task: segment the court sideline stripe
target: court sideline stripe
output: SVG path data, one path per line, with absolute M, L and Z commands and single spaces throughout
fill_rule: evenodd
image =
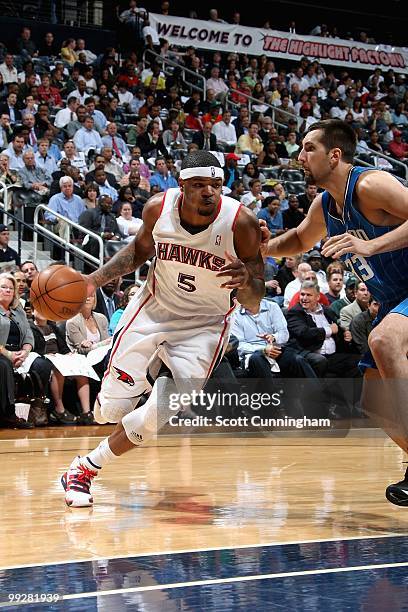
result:
M 83 593 L 78 593 L 66 595 L 62 595 L 58 601 L 72 600 L 85 598 L 142 592 L 159 591 L 181 588 L 199 587 L 211 585 L 224 584 L 228 584 L 240 582 L 249 582 L 263 580 L 269 580 L 293 577 L 312 576 L 323 574 L 329 574 L 360 571 L 370 571 L 398 567 L 404 567 L 408 566 L 408 562 L 400 562 L 389 564 L 379 564 L 362 566 L 330 568 L 315 570 L 306 570 L 299 572 L 286 572 L 274 574 L 267 574 L 219 579 L 212 579 L 171 584 L 152 585 L 122 589 L 115 589 L 104 591 L 98 591 Z M 29 604 L 33 602 L 26 602 L 13 604 L 7 603 L 8 606 Z M 4 607 L 4 604 L 0 604 L 0 607 Z
M 397 534 L 390 534 L 362 536 L 352 536 L 343 538 L 339 537 L 324 539 L 298 540 L 269 543 L 249 544 L 244 545 L 228 546 L 206 548 L 169 551 L 149 552 L 134 554 L 107 556 L 101 555 L 83 559 L 76 559 L 60 561 L 36 563 L 22 565 L 0 566 L 0 571 L 27 568 L 43 567 L 57 565 L 62 565 L 72 563 L 88 563 L 93 561 L 104 560 L 124 559 L 148 557 L 153 557 L 162 555 L 167 556 L 182 554 L 191 554 L 196 553 L 239 549 L 264 548 L 269 548 L 281 546 L 286 546 L 302 544 L 309 544 L 331 542 L 345 542 L 357 540 L 366 540 L 388 538 L 407 538 L 407 533 L 399 533 Z

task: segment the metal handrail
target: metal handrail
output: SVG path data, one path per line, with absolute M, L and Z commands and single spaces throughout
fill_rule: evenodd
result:
M 301 124 L 301 118 L 294 114 L 288 112 L 266 102 L 263 103 L 272 109 L 272 122 L 282 127 L 287 127 L 287 126 L 275 120 L 275 114 L 277 110 L 284 115 L 286 115 L 291 119 L 296 119 L 298 130 Z M 240 106 L 240 104 L 230 99 L 230 95 L 234 94 L 245 97 L 248 101 L 248 109 L 251 113 L 252 102 L 258 102 L 260 101 L 256 98 L 243 92 L 232 89 L 230 87 L 226 97 L 227 102 L 235 106 Z
M 380 152 L 367 148 L 367 150 L 370 155 L 374 155 L 387 160 L 391 165 L 396 164 L 396 165 L 401 167 L 404 169 L 405 177 L 408 181 L 408 167 L 407 165 L 392 157 L 384 154 Z
M 7 224 L 8 199 L 8 190 L 7 186 L 4 182 L 0 181 L 0 208 L 3 209 L 3 224 Z M 3 196 L 3 198 L 1 201 L 1 196 Z
M 193 71 L 174 61 L 164 57 L 148 48 L 143 52 L 142 60 L 143 58 L 143 64 L 145 64 L 145 57 L 147 53 L 149 53 L 162 63 L 175 67 L 182 69 L 182 77 L 185 82 L 192 88 L 202 92 L 204 102 L 206 99 L 206 78 L 202 75 L 198 74 Z M 202 79 L 203 83 L 203 87 L 202 88 L 190 82 L 185 79 L 185 74 L 192 74 L 196 78 Z
M 69 259 L 70 251 L 73 251 L 81 255 L 81 257 L 100 267 L 104 264 L 104 244 L 101 236 L 89 230 L 58 213 L 54 211 L 46 205 L 39 204 L 34 211 L 34 228 L 38 231 L 34 231 L 33 239 L 34 247 L 34 258 L 36 258 L 38 249 L 38 232 L 50 237 L 63 245 L 65 249 L 70 249 L 65 251 L 65 261 L 68 266 L 70 262 Z M 71 228 L 76 228 L 82 233 L 86 234 L 95 239 L 99 245 L 99 259 L 88 253 L 76 245 L 70 242 L 70 238 Z M 38 222 L 39 215 L 41 210 L 48 212 L 60 220 L 64 222 L 64 237 L 59 236 Z

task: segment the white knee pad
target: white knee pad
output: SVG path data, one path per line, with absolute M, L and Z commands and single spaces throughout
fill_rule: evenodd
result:
M 124 416 L 133 411 L 140 399 L 139 397 L 135 398 L 124 398 L 126 399 L 108 398 L 105 397 L 100 393 L 95 402 L 94 409 L 94 418 L 96 422 L 100 424 L 111 423 L 117 423 L 121 421 Z
M 144 405 L 126 415 L 121 421 L 127 436 L 132 443 L 139 446 L 154 437 L 157 433 L 169 420 L 171 416 L 175 414 L 174 410 L 169 408 L 168 396 L 168 392 L 176 389 L 174 381 L 165 377 L 160 377 L 155 383 L 151 394 Z M 160 390 L 160 396 L 158 399 L 158 386 Z M 165 386 L 165 391 L 163 394 L 163 381 Z

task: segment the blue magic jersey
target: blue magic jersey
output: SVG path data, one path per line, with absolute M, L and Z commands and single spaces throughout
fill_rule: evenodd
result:
M 360 280 L 364 281 L 373 297 L 383 305 L 388 304 L 391 308 L 408 297 L 408 247 L 393 251 L 371 256 L 366 258 L 356 254 L 347 254 L 341 257 L 348 269 L 352 271 Z M 360 212 L 355 189 L 357 181 L 362 173 L 373 168 L 357 167 L 351 168 L 346 188 L 343 214 L 341 218 L 336 209 L 335 201 L 329 192 L 325 191 L 322 195 L 323 211 L 329 236 L 334 236 L 347 232 L 363 240 L 371 240 L 381 236 L 394 229 L 397 226 L 380 226 L 371 224 Z

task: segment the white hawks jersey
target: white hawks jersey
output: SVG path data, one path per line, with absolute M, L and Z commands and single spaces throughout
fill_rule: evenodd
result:
M 235 256 L 234 239 L 234 227 L 241 204 L 230 197 L 221 196 L 216 218 L 206 229 L 196 234 L 192 234 L 182 227 L 180 220 L 180 207 L 183 197 L 179 188 L 171 188 L 164 195 L 161 212 L 152 232 L 155 244 L 156 257 L 149 271 L 148 284 L 150 290 L 160 305 L 173 313 L 184 316 L 204 315 L 213 316 L 225 315 L 232 307 L 231 290 L 219 287 L 222 283 L 227 281 L 229 277 L 217 277 L 216 274 L 226 262 L 225 255 L 226 251 Z

